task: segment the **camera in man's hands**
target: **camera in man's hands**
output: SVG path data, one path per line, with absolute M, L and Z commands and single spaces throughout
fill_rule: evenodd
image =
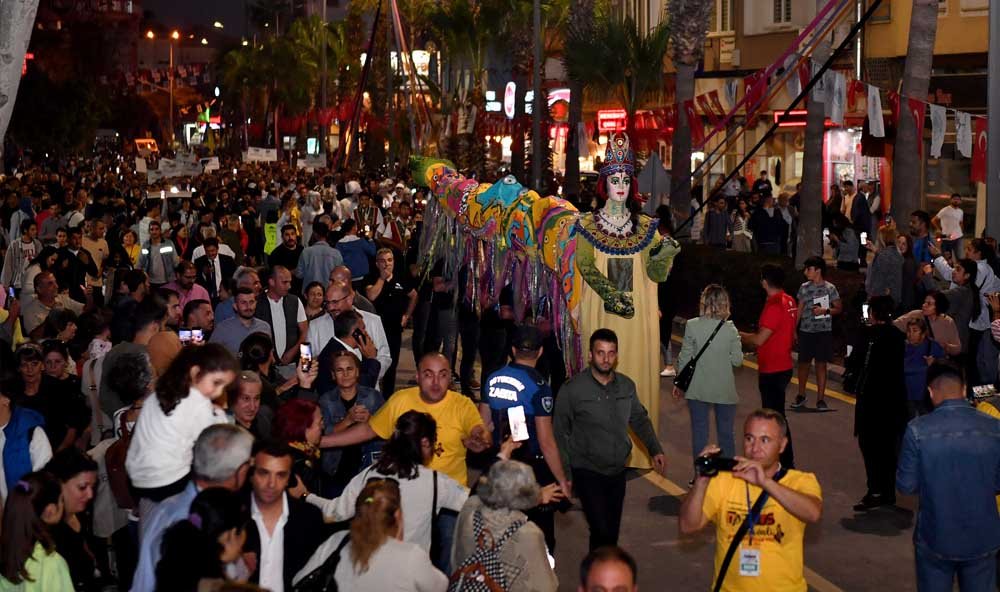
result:
M 697 473 L 701 476 L 705 476 L 712 477 L 718 474 L 719 471 L 731 471 L 739 463 L 735 459 L 722 457 L 717 454 L 699 456 L 694 461 L 694 466 Z

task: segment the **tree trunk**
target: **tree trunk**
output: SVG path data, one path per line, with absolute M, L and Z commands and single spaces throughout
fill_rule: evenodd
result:
M 587 139 L 578 135 L 579 124 L 582 119 L 583 87 L 581 83 L 570 80 L 570 98 L 568 120 L 568 130 L 565 157 L 565 171 L 563 185 L 563 197 L 575 204 L 578 203 L 580 190 L 580 168 L 579 159 L 580 147 Z
M 898 123 L 893 162 L 892 214 L 897 221 L 907 221 L 911 212 L 921 208 L 921 166 L 922 154 L 918 145 L 923 142 L 922 134 L 918 135 L 914 122 L 908 114 L 907 97 L 924 100 L 928 93 L 937 25 L 938 0 L 914 0 L 911 14 L 907 55 L 902 82 L 900 104 L 901 113 L 897 115 Z
M 691 127 L 684 106 L 685 101 L 694 99 L 694 65 L 677 63 L 676 68 L 676 103 L 677 123 L 673 135 L 671 150 L 671 181 L 670 206 L 678 223 L 685 221 L 690 215 L 691 189 L 691 154 L 692 150 Z M 680 234 L 689 235 L 691 230 L 690 225 Z M 693 125 L 701 125 L 701 121 L 695 121 Z
M 807 100 L 807 124 L 805 130 L 805 139 L 802 184 L 795 266 L 800 269 L 806 258 L 823 255 L 822 221 L 823 199 L 823 170 L 824 164 L 823 151 L 825 131 L 825 104 L 814 100 L 811 93 Z M 823 40 L 817 46 L 812 58 L 817 62 L 822 63 L 828 59 L 831 51 L 829 40 Z M 822 8 L 825 0 L 817 0 L 817 11 Z

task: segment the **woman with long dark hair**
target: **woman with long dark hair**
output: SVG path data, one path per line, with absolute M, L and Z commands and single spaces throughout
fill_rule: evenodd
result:
M 425 550 L 405 539 L 403 499 L 405 495 L 399 483 L 390 479 L 376 479 L 367 483 L 358 494 L 350 500 L 354 515 L 349 532 L 338 532 L 320 546 L 306 565 L 293 579 L 296 584 L 324 565 L 335 552 L 341 555 L 333 575 L 339 590 L 359 592 L 382 592 L 388 590 L 403 592 L 444 592 L 448 585 L 448 577 L 433 566 Z
M 237 493 L 221 488 L 210 488 L 199 493 L 192 502 L 187 518 L 173 525 L 164 532 L 162 540 L 162 556 L 156 567 L 156 590 L 167 592 L 193 592 L 199 589 L 199 583 L 204 579 L 226 579 L 225 565 L 240 561 L 247 534 L 246 527 L 250 519 L 249 511 L 242 497 Z
M 76 447 L 71 447 L 56 453 L 44 469 L 60 480 L 64 510 L 61 521 L 49 528 L 57 550 L 67 562 L 75 588 L 79 592 L 101 590 L 95 574 L 95 555 L 91 550 L 87 540 L 93 536 L 88 521 L 80 518 L 94 499 L 98 467 L 97 463 Z
M 312 494 L 306 495 L 306 501 L 320 508 L 328 521 L 343 521 L 354 517 L 355 508 L 353 501 L 371 479 L 393 479 L 399 482 L 404 501 L 404 541 L 416 543 L 429 552 L 431 545 L 432 522 L 440 509 L 460 510 L 468 497 L 468 490 L 445 474 L 429 469 L 426 465 L 433 456 L 437 441 L 435 420 L 428 414 L 410 410 L 398 418 L 392 435 L 386 444 L 377 462 L 360 473 L 348 483 L 340 497 L 330 500 Z M 433 504 L 436 479 L 437 505 Z
M 4 509 L 2 528 L 3 535 L 0 539 L 0 589 L 30 592 L 73 592 L 74 588 L 67 562 L 57 551 L 49 529 L 61 521 L 63 514 L 62 490 L 57 479 L 46 472 L 36 472 L 25 475 L 18 480 L 8 495 Z
M 40 273 L 44 271 L 53 271 L 58 257 L 58 252 L 56 248 L 51 246 L 46 246 L 41 250 L 29 264 L 25 271 L 23 286 L 20 293 L 20 300 L 27 302 L 35 295 L 34 286 L 34 278 Z
M 129 448 L 126 464 L 126 469 L 137 492 L 142 510 L 151 511 L 153 506 L 164 499 L 181 491 L 187 483 L 193 455 L 194 442 L 203 429 L 213 424 L 226 422 L 225 414 L 212 403 L 224 394 L 226 386 L 235 378 L 237 363 L 231 353 L 222 345 L 210 343 L 203 346 L 184 348 L 158 380 L 155 395 L 150 397 L 142 407 Z

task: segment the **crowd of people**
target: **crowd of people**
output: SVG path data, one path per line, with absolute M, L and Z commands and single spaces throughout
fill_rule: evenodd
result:
M 638 566 L 618 545 L 633 437 L 648 452 L 654 471 L 665 475 L 667 459 L 632 378 L 616 370 L 620 337 L 606 327 L 586 335 L 587 368 L 569 377 L 551 327 L 521 323 L 510 286 L 480 312 L 464 300 L 464 273 L 421 257 L 422 212 L 428 196 L 401 172 L 391 180 L 228 161 L 198 177 L 150 183 L 127 172 L 120 154 L 23 163 L 15 175 L 0 178 L 0 245 L 6 250 L 0 275 L 0 412 L 4 513 L 0 535 L 0 590 L 193 590 L 236 582 L 268 590 L 412 590 L 557 590 L 555 515 L 578 499 L 589 529 L 589 554 L 581 563 L 582 590 L 635 590 Z M 768 298 L 756 333 L 739 332 L 730 319 L 730 296 L 722 285 L 704 288 L 699 317 L 688 321 L 677 367 L 695 369 L 688 386 L 673 393 L 688 403 L 692 423 L 692 457 L 736 459 L 721 472 L 699 467 L 680 513 L 680 531 L 694 533 L 713 521 L 717 534 L 715 573 L 724 590 L 805 590 L 802 554 L 805 528 L 822 516 L 822 492 L 815 474 L 796 470 L 784 395 L 797 365 L 799 388 L 793 407 L 806 405 L 806 383 L 815 363 L 819 410 L 825 409 L 826 365 L 833 360 L 832 323 L 846 310 L 821 258 L 811 258 L 796 297 L 785 293 L 782 268 L 765 265 L 760 283 Z M 917 211 L 906 236 L 885 225 L 877 229 L 868 308 L 870 320 L 848 363 L 856 378 L 858 436 L 870 487 L 858 507 L 865 511 L 895 501 L 895 490 L 946 497 L 918 459 L 929 453 L 925 434 L 961 430 L 960 419 L 931 423 L 973 386 L 996 381 L 997 356 L 984 353 L 1000 335 L 997 259 L 991 243 L 973 239 L 958 260 L 959 242 L 927 239 L 933 220 Z M 725 194 L 704 218 L 707 244 L 778 254 L 794 249 L 796 201 L 779 195 L 776 207 L 764 174 L 754 183 L 749 201 Z M 976 550 L 996 551 L 997 517 L 976 506 L 980 544 L 952 545 L 952 531 L 926 518 L 918 528 L 918 546 L 937 578 Z M 734 368 L 742 364 L 744 346 L 757 349 L 761 406 L 745 420 L 742 449 L 736 448 Z M 852 225 L 873 225 L 854 205 L 868 203 L 863 188 L 842 197 L 847 213 L 835 212 L 831 235 L 846 254 Z M 997 423 L 990 446 L 980 446 L 954 480 L 965 485 L 987 451 L 997 457 Z M 401 357 L 412 355 L 417 374 L 409 385 L 396 380 Z M 931 366 L 929 361 L 957 358 L 966 373 Z M 719 441 L 708 442 L 713 412 Z M 413 328 L 407 352 L 403 332 Z

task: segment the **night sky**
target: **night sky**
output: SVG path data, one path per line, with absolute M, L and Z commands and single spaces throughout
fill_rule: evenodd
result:
M 211 27 L 216 20 L 224 24 L 226 34 L 239 37 L 245 33 L 244 6 L 249 0 L 144 0 L 143 5 L 144 9 L 151 12 L 154 19 L 168 27 L 183 27 L 197 25 Z

